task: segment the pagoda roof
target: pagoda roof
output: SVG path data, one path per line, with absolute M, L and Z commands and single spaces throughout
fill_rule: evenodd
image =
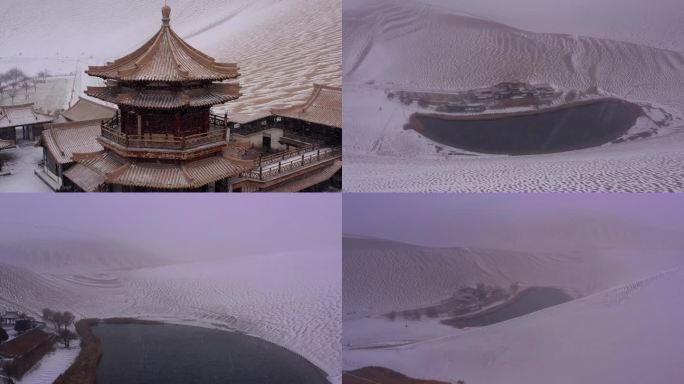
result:
M 179 163 L 134 162 L 107 151 L 75 157 L 78 164 L 65 173 L 72 181 L 87 191 L 95 191 L 99 185 L 106 183 L 137 187 L 171 190 L 194 189 L 222 179 L 235 177 L 254 166 L 252 163 L 238 161 L 221 156 L 214 156 L 195 161 Z M 78 166 L 74 171 L 70 170 Z M 90 170 L 82 169 L 84 167 Z
M 332 127 L 342 128 L 342 89 L 338 87 L 331 87 L 318 84 L 314 84 L 314 89 L 307 101 L 303 104 L 283 109 L 274 109 L 271 111 L 273 115 L 296 119 Z
M 110 120 L 116 113 L 117 109 L 102 104 L 82 97 L 79 97 L 78 101 L 66 111 L 61 114 L 67 121 L 82 121 L 99 119 L 100 120 Z
M 233 63 L 219 63 L 213 58 L 192 47 L 176 34 L 170 26 L 170 7 L 164 6 L 162 10 L 162 26 L 156 34 L 139 48 L 127 55 L 103 66 L 90 66 L 86 72 L 87 74 L 105 79 L 111 79 L 134 82 L 180 82 L 203 81 L 220 81 L 239 77 L 239 67 Z
M 0 128 L 14 127 L 46 123 L 54 121 L 56 117 L 41 113 L 35 110 L 33 103 L 25 104 L 9 106 L 0 106 Z
M 148 88 L 140 89 L 116 86 L 102 87 L 88 87 L 85 93 L 90 96 L 112 103 L 136 108 L 167 109 L 190 107 L 205 107 L 228 102 L 236 99 L 240 96 L 238 84 L 224 83 L 213 83 L 202 87 L 178 89 L 177 90 Z

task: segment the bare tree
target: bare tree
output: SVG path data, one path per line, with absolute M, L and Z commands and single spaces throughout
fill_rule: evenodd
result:
M 17 95 L 17 93 L 16 86 L 12 86 L 9 91 L 8 94 L 11 99 L 11 103 L 14 104 L 14 100 Z
M 26 76 L 20 69 L 16 68 L 11 69 L 5 73 L 6 78 L 11 81 L 15 83 L 19 82 L 19 80 L 26 77 Z
M 76 340 L 77 336 L 74 332 L 69 329 L 62 329 L 58 331 L 57 336 L 58 341 L 66 348 L 70 348 L 70 344 L 72 340 Z
M 22 82 L 22 87 L 24 88 L 25 92 L 26 99 L 30 98 L 29 97 L 29 91 L 30 87 L 29 80 L 25 78 Z
M 64 312 L 54 311 L 48 308 L 44 308 L 42 311 L 42 316 L 45 321 L 50 323 L 57 332 L 68 329 L 75 321 L 75 316 L 71 312 L 67 311 Z

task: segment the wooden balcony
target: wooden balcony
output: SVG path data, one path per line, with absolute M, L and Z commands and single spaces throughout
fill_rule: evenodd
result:
M 177 136 L 169 134 L 158 134 L 128 135 L 119 131 L 116 121 L 102 122 L 99 142 L 106 148 L 112 150 L 125 157 L 166 159 L 173 160 L 189 160 L 215 153 L 220 152 L 224 149 L 227 143 L 227 128 L 213 129 L 207 132 L 185 136 Z
M 342 147 L 336 147 L 332 148 L 328 147 L 323 148 L 315 145 L 291 151 L 262 158 L 258 166 L 254 169 L 248 172 L 243 173 L 242 177 L 249 179 L 263 181 L 272 180 L 285 175 L 305 169 L 308 167 L 318 165 L 336 160 L 342 158 Z

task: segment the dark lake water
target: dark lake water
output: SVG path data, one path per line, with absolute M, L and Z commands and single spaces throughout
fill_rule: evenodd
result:
M 259 339 L 241 334 L 217 330 L 174 325 L 110 324 L 101 324 L 93 327 L 93 331 L 102 341 L 103 357 L 98 367 L 97 378 L 99 384 L 249 384 L 328 384 L 325 376 L 319 369 L 303 358 L 283 348 Z
M 603 100 L 590 104 L 580 105 L 564 109 L 526 115 L 494 118 L 480 118 L 469 120 L 460 119 L 456 120 L 429 115 L 419 114 L 413 115 L 407 128 L 415 130 L 433 141 L 453 147 L 481 153 L 518 155 L 560 152 L 601 145 L 619 138 L 629 130 L 643 112 L 639 106 L 634 104 L 615 100 Z
M 459 328 L 468 327 L 486 326 L 521 316 L 572 300 L 572 297 L 560 289 L 552 287 L 532 287 L 524 290 L 515 301 L 498 307 L 480 315 L 456 319 L 450 319 L 442 322 Z

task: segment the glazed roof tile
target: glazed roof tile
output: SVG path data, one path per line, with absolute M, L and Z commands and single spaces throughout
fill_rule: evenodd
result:
M 220 81 L 239 77 L 239 68 L 236 64 L 216 62 L 213 58 L 192 47 L 176 34 L 169 25 L 170 17 L 170 8 L 166 7 L 162 11 L 163 15 L 162 26 L 156 34 L 139 48 L 128 55 L 102 66 L 92 66 L 86 71 L 89 75 L 107 79 L 114 79 L 123 81 L 144 82 L 156 81 L 165 82 L 210 81 Z
M 314 89 L 310 97 L 304 104 L 283 109 L 273 109 L 272 114 L 283 117 L 292 118 L 323 125 L 340 128 L 342 127 L 342 119 L 341 115 L 342 103 L 342 92 L 341 88 L 314 84 Z

